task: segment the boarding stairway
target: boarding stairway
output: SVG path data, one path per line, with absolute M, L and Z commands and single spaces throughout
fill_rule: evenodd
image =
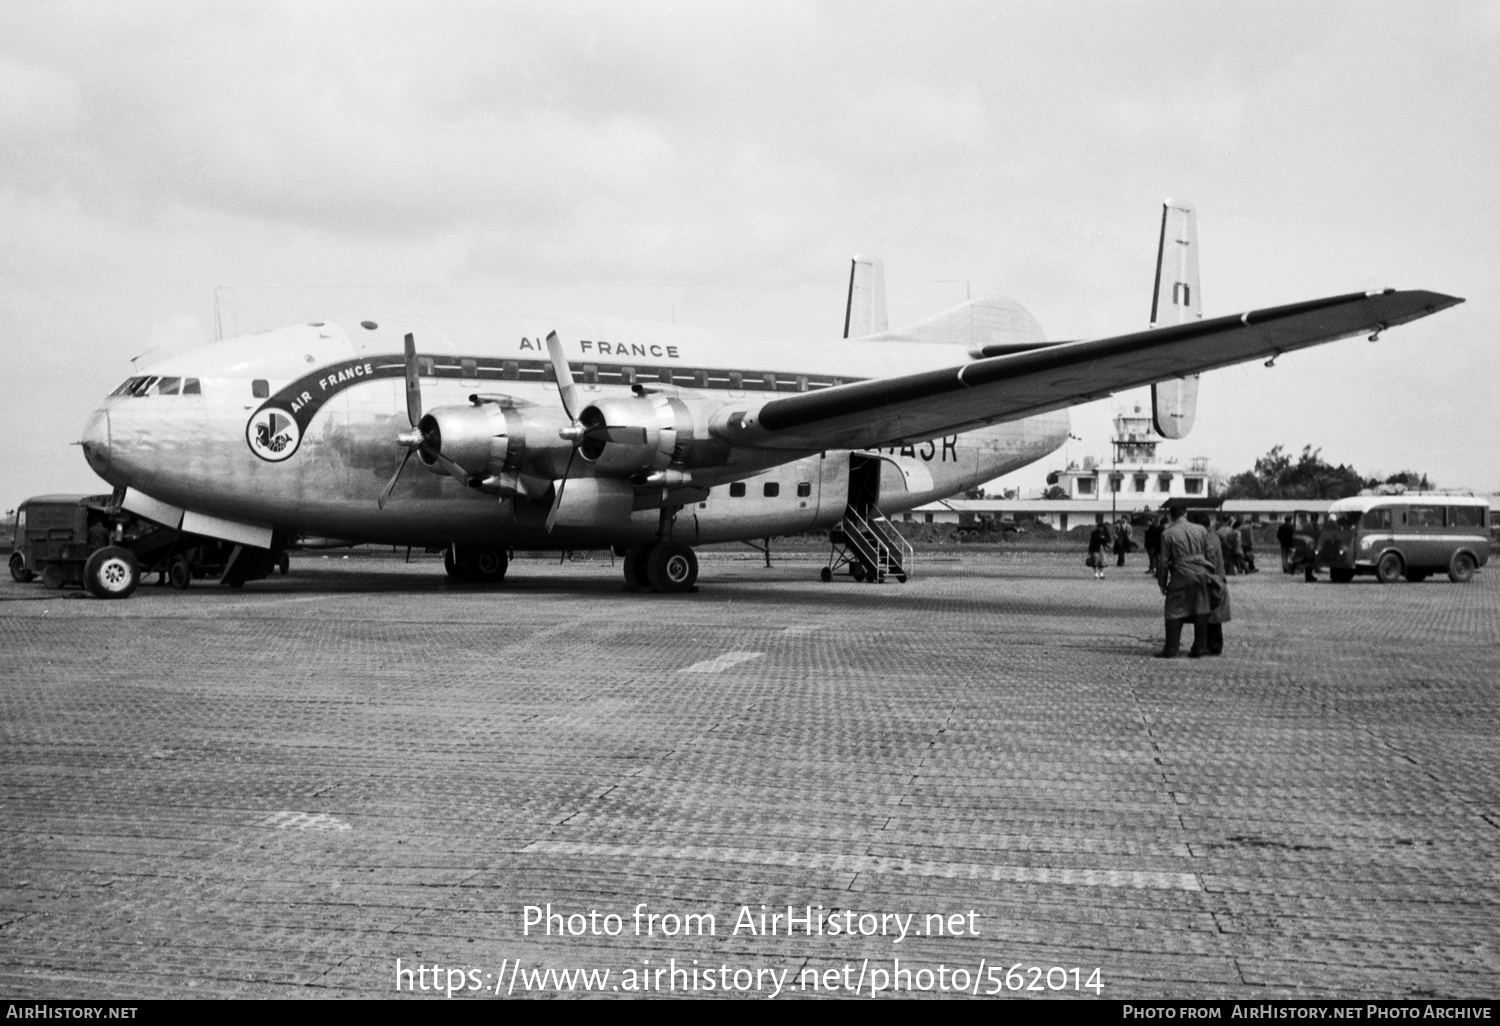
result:
M 828 564 L 821 572 L 822 581 L 831 581 L 834 573 L 845 567 L 856 581 L 883 582 L 888 575 L 903 583 L 909 578 L 914 560 L 914 549 L 876 505 L 870 504 L 863 515 L 851 505 L 847 506 L 841 523 L 830 531 L 831 550 Z

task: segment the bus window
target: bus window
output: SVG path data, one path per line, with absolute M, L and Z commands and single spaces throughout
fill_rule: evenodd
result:
M 1481 506 L 1457 506 L 1450 508 L 1450 524 L 1455 527 L 1464 527 L 1476 529 L 1483 528 L 1483 511 Z
M 1359 525 L 1366 530 L 1381 530 L 1388 531 L 1392 529 L 1392 510 L 1388 508 L 1371 509 L 1365 513 Z
M 1408 513 L 1407 526 L 1412 527 L 1424 528 L 1428 529 L 1445 527 L 1444 507 L 1428 506 L 1413 506 Z
M 1361 514 L 1357 511 L 1348 512 L 1330 515 L 1330 527 L 1347 530 L 1360 527 L 1362 519 Z M 1369 526 L 1367 522 L 1365 526 Z

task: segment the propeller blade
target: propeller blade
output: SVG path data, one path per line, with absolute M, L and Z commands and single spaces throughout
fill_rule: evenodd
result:
M 564 409 L 570 419 L 576 423 L 579 410 L 576 387 L 567 361 L 562 349 L 562 344 L 555 331 L 551 331 L 546 338 L 549 353 L 559 388 L 559 392 Z
M 468 472 L 427 443 L 423 442 L 418 447 L 422 453 L 432 459 L 446 472 L 467 487 L 470 476 Z
M 407 333 L 404 340 L 405 350 L 405 385 L 407 410 L 410 423 L 413 428 L 417 427 L 423 414 L 422 402 L 420 390 L 419 372 L 415 348 L 414 335 Z
M 554 501 L 545 523 L 545 531 L 550 534 L 560 510 L 565 486 L 570 474 L 574 456 L 578 453 L 576 446 L 570 453 L 563 477 L 558 481 Z
M 415 450 L 409 448 L 392 477 L 377 500 L 378 508 L 383 510 L 407 463 Z

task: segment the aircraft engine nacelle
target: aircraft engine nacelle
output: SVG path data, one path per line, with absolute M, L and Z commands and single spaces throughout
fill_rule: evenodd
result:
M 507 408 L 492 401 L 477 405 L 437 407 L 424 415 L 418 425 L 424 444 L 454 463 L 474 480 L 483 481 L 508 471 L 515 472 L 530 464 L 526 469 L 545 479 L 559 474 L 571 451 L 571 443 L 559 437 L 559 430 L 570 424 L 564 412 L 541 407 Z M 419 450 L 419 459 L 438 474 L 444 471 L 426 450 Z
M 675 462 L 680 462 L 694 439 L 693 415 L 683 400 L 658 394 L 650 394 L 635 398 L 603 399 L 585 408 L 579 416 L 579 426 L 585 430 L 578 453 L 594 465 L 599 474 L 624 476 L 643 471 L 663 470 Z

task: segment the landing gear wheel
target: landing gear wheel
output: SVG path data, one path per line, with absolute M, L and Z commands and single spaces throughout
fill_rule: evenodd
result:
M 698 562 L 691 547 L 681 542 L 667 541 L 659 544 L 652 549 L 647 560 L 647 574 L 652 590 L 661 593 L 680 593 L 689 591 L 695 583 L 698 571 Z
M 192 571 L 190 562 L 185 556 L 179 556 L 170 563 L 167 573 L 169 583 L 176 589 L 185 590 L 190 586 L 192 579 Z
M 283 576 L 289 574 L 289 556 L 284 550 L 276 555 L 276 567 Z
M 508 568 L 508 557 L 503 549 L 472 547 L 465 546 L 458 549 L 458 571 L 461 579 L 467 583 L 489 585 L 502 583 Z
M 820 570 L 820 578 L 823 583 L 828 583 L 832 581 L 833 575 L 831 569 L 825 566 Z
M 1399 554 L 1391 552 L 1382 556 L 1376 565 L 1376 577 L 1383 584 L 1395 583 L 1402 575 L 1404 568 L 1404 562 Z
M 625 554 L 623 560 L 623 570 L 626 586 L 633 588 L 645 588 L 651 586 L 648 571 L 648 560 L 655 545 L 648 543 L 631 547 Z
M 59 589 L 63 587 L 64 577 L 61 565 L 49 563 L 41 570 L 41 582 L 43 587 L 49 589 Z
M 444 566 L 446 574 L 451 580 L 458 581 L 463 580 L 459 567 L 454 555 L 455 547 L 451 544 L 444 549 Z
M 126 549 L 113 546 L 98 550 L 86 561 L 84 578 L 87 588 L 95 597 L 107 599 L 126 598 L 134 592 L 140 582 L 140 566 L 134 555 Z
M 1355 571 L 1350 568 L 1330 568 L 1330 580 L 1336 583 L 1349 583 L 1355 578 Z
M 11 577 L 16 581 L 22 583 L 30 582 L 35 576 L 33 572 L 26 567 L 24 555 L 19 552 L 12 552 L 9 562 Z
M 1473 556 L 1464 552 L 1458 552 L 1453 556 L 1448 569 L 1450 580 L 1456 583 L 1466 583 L 1472 580 L 1476 569 L 1476 562 Z

